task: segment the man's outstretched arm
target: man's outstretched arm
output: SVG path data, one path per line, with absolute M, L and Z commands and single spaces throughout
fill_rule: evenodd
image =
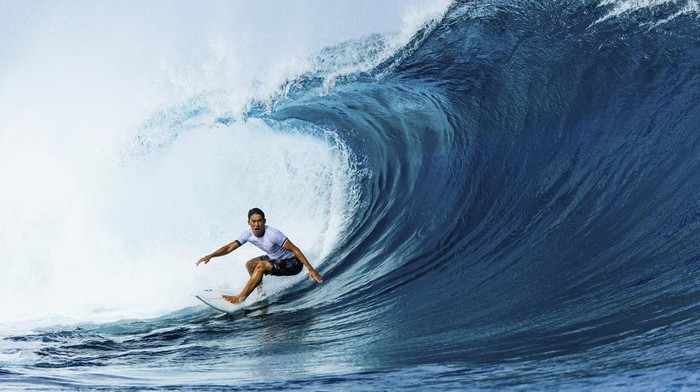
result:
M 203 257 L 198 261 L 196 263 L 197 267 L 201 263 L 207 264 L 211 258 L 216 257 L 222 256 L 230 253 L 239 247 L 240 245 L 238 241 L 235 241 L 222 247 L 216 251 L 210 254 Z
M 294 245 L 288 238 L 283 247 L 286 249 L 294 253 L 294 254 L 302 263 L 306 267 L 309 272 L 309 276 L 313 279 L 320 283 L 322 282 L 322 278 L 313 267 L 306 258 L 299 248 Z

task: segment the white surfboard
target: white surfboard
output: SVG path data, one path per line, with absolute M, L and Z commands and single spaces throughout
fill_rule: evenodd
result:
M 227 301 L 222 298 L 222 295 L 232 295 L 232 294 L 220 291 L 213 289 L 206 289 L 194 294 L 195 297 L 207 305 L 216 310 L 224 313 L 233 314 L 239 311 L 243 308 L 243 304 L 234 304 Z

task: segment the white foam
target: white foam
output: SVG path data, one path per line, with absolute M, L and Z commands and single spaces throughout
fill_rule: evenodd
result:
M 655 8 L 671 4 L 677 5 L 682 5 L 679 11 L 675 12 L 672 16 L 659 21 L 657 23 L 665 23 L 679 16 L 693 14 L 697 15 L 700 11 L 698 0 L 688 0 L 684 1 L 672 0 L 602 0 L 598 6 L 612 6 L 611 10 L 604 16 L 594 23 L 598 23 L 642 10 Z
M 206 270 L 226 278 L 227 283 L 240 289 L 247 278 L 242 262 L 258 253 L 257 249 L 242 249 L 233 257 L 217 259 L 194 272 L 194 262 L 200 257 L 233 240 L 245 228 L 247 209 L 254 206 L 262 207 L 268 214 L 268 222 L 282 229 L 312 260 L 319 261 L 332 249 L 341 228 L 330 221 L 344 218 L 353 200 L 348 197 L 353 181 L 351 158 L 344 149 L 304 134 L 277 134 L 263 122 L 255 120 L 230 126 L 203 126 L 181 136 L 166 148 L 133 158 L 128 164 L 98 164 L 89 169 L 80 167 L 79 160 L 60 155 L 45 146 L 36 152 L 38 167 L 15 162 L 17 177 L 4 179 L 17 191 L 9 192 L 3 201 L 2 219 L 8 229 L 0 243 L 6 251 L 2 288 L 3 308 L 2 320 L 39 314 L 55 316 L 88 312 L 99 318 L 115 313 L 123 318 L 185 306 L 197 283 L 196 278 Z M 2 158 L 12 160 L 12 154 Z

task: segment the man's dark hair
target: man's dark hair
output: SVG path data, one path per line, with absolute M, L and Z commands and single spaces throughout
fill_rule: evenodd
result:
M 248 215 L 248 219 L 250 219 L 252 215 L 256 214 L 261 215 L 263 219 L 265 219 L 265 215 L 263 211 L 259 208 L 253 208 L 249 210 Z

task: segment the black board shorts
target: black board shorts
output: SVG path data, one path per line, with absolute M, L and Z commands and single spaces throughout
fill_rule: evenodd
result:
M 303 265 L 300 260 L 294 257 L 283 259 L 270 260 L 268 256 L 260 256 L 260 259 L 264 260 L 269 261 L 272 267 L 270 274 L 276 276 L 288 276 L 297 275 L 303 269 Z

